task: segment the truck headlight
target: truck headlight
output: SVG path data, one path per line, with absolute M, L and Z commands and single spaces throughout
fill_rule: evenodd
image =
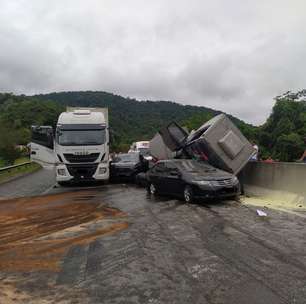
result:
M 58 169 L 57 170 L 57 174 L 63 176 L 67 175 L 66 174 L 66 170 L 62 168 Z
M 99 174 L 105 174 L 107 172 L 107 168 L 101 167 L 99 169 Z

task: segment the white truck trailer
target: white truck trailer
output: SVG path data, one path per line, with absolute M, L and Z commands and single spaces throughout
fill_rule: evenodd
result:
M 149 153 L 149 141 L 139 141 L 132 143 L 128 152 L 130 153 L 137 152 L 141 155 L 147 160 L 152 160 L 152 158 L 150 154 Z
M 56 167 L 56 181 L 60 184 L 77 181 L 107 181 L 109 178 L 109 133 L 108 112 L 108 108 L 68 108 L 66 112 L 61 113 L 58 119 L 55 135 L 51 126 L 32 126 L 31 159 L 39 163 L 45 167 Z

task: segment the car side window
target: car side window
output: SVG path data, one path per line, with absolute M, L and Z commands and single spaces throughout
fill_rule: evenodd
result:
M 179 172 L 178 168 L 175 166 L 175 164 L 168 162 L 170 163 L 166 163 L 166 169 L 168 173 L 174 172 L 175 173 Z

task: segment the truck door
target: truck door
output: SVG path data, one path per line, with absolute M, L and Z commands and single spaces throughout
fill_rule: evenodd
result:
M 56 160 L 54 149 L 54 143 L 53 130 L 51 126 L 32 126 L 31 142 L 30 147 L 31 145 L 31 160 L 36 162 L 47 168 L 54 167 Z

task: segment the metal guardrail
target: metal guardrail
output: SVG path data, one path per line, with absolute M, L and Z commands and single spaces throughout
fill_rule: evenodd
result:
M 26 166 L 32 164 L 32 163 L 30 160 L 29 162 L 25 162 L 20 164 L 9 166 L 0 168 L 0 173 L 4 172 L 5 171 L 11 171 L 9 170 L 13 169 Z

